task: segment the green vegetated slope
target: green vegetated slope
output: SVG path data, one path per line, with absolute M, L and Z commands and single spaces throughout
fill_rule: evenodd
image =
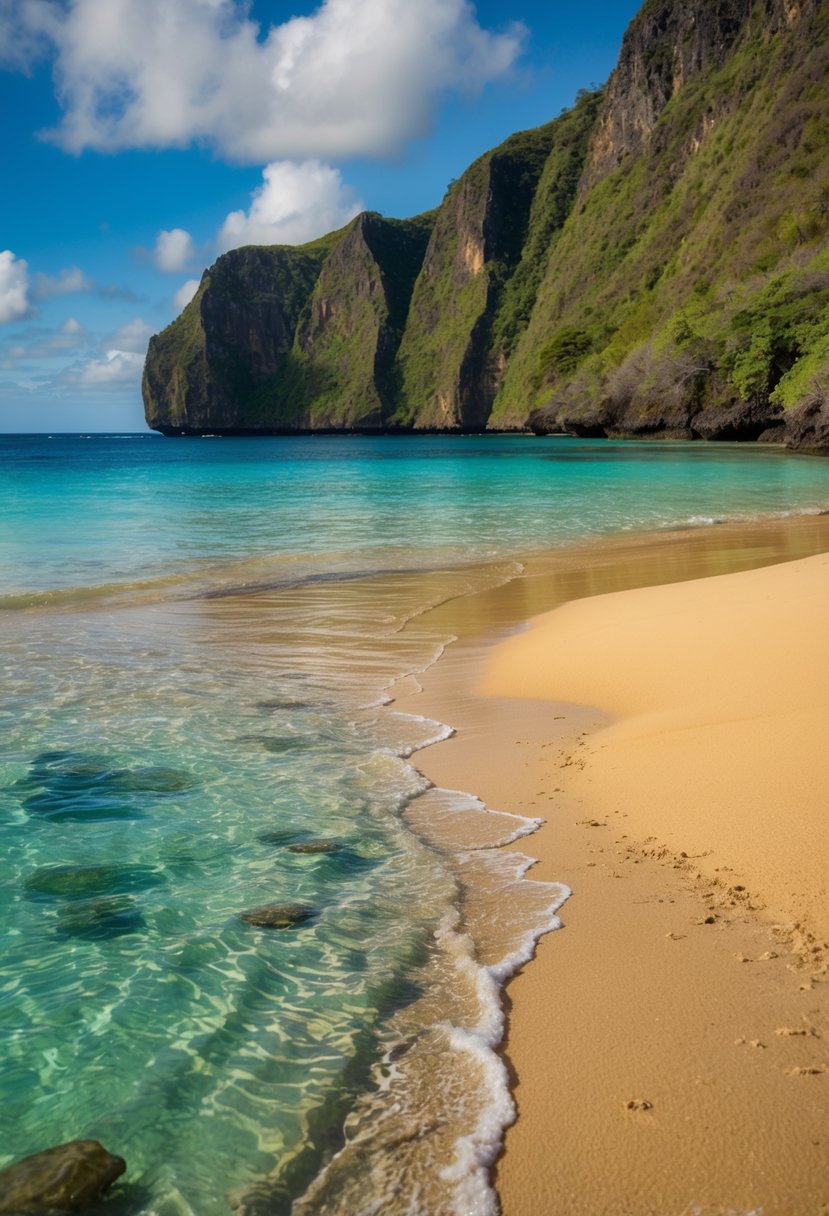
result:
M 374 213 L 363 213 L 353 222 L 327 258 L 298 325 L 291 354 L 274 380 L 264 386 L 257 396 L 261 419 L 287 427 L 336 429 L 385 427 L 397 401 L 396 358 L 414 284 L 432 228 L 433 212 L 410 221 L 387 220 Z
M 795 444 L 819 441 L 829 386 L 829 157 L 829 42 L 829 5 L 784 3 L 681 6 L 664 0 L 649 0 L 626 36 L 619 66 L 611 79 L 578 202 L 554 245 L 532 317 L 511 362 L 491 421 L 541 407 L 534 420 L 539 429 L 564 429 L 586 434 L 655 434 L 732 438 L 786 437 Z M 643 109 L 643 95 L 651 102 L 652 128 L 633 151 L 620 114 L 632 125 Z M 701 18 L 711 11 L 710 30 Z
M 573 109 L 541 128 L 515 136 L 477 160 L 449 190 L 437 211 L 405 222 L 366 213 L 340 231 L 302 248 L 245 248 L 220 257 L 179 319 L 150 343 L 144 385 L 148 423 L 167 432 L 215 430 L 396 429 L 537 429 L 592 434 L 784 439 L 796 446 L 829 446 L 829 72 L 829 0 L 648 0 L 626 33 L 617 67 L 604 90 L 581 93 Z
M 420 427 L 485 427 L 512 343 L 529 316 L 550 234 L 565 218 L 574 198 L 587 147 L 587 136 L 596 117 L 598 95 L 583 95 L 572 112 L 538 129 L 519 134 L 477 160 L 449 190 L 438 213 L 434 231 L 415 288 L 399 358 L 403 386 L 396 421 Z

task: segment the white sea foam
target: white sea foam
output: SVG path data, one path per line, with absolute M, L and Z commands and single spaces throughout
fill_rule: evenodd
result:
M 562 926 L 555 913 L 572 892 L 561 883 L 532 883 L 536 890 L 546 888 L 549 893 L 549 903 L 534 925 L 526 929 L 498 963 L 484 967 L 476 961 L 474 944 L 469 935 L 458 930 L 458 914 L 446 916 L 437 935 L 444 949 L 453 955 L 459 972 L 472 981 L 478 995 L 479 1015 L 476 1024 L 466 1027 L 452 1026 L 449 1037 L 453 1050 L 472 1057 L 481 1076 L 481 1091 L 484 1099 L 473 1126 L 455 1142 L 453 1162 L 441 1170 L 441 1178 L 453 1187 L 453 1209 L 457 1216 L 492 1216 L 500 1210 L 490 1179 L 490 1169 L 501 1148 L 504 1131 L 514 1121 L 515 1111 L 505 1064 L 495 1050 L 503 1038 L 505 1021 L 501 1000 L 502 985 L 519 967 L 530 959 L 540 936 Z M 492 850 L 492 869 L 500 869 L 507 884 L 520 883 L 536 860 L 526 855 L 503 853 Z
M 468 816 L 472 813 L 484 815 L 491 820 L 504 821 L 505 834 L 478 847 L 485 849 L 506 845 L 533 833 L 545 822 L 542 817 L 531 817 L 491 808 L 475 795 L 465 791 L 440 787 L 435 793 L 448 798 L 447 814 L 459 816 Z M 465 851 L 474 851 L 474 846 L 467 845 Z
M 411 721 L 433 728 L 433 733 L 418 742 L 400 747 L 396 754 L 407 759 L 417 752 L 439 742 L 445 741 L 456 733 L 454 728 L 447 724 L 422 716 L 413 714 L 407 714 L 404 716 Z M 394 717 L 403 718 L 404 714 L 396 713 Z

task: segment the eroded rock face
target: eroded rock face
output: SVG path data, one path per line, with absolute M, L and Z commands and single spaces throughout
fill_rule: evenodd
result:
M 785 438 L 787 445 L 795 450 L 829 452 L 829 402 L 823 394 L 806 403 L 797 409 L 789 412 L 786 417 Z
M 111 1154 L 96 1140 L 76 1140 L 30 1156 L 0 1171 L 0 1213 L 4 1216 L 66 1216 L 87 1211 L 126 1170 L 126 1162 L 120 1157 Z
M 151 339 L 144 370 L 143 391 L 148 426 L 170 433 L 256 429 L 261 426 L 256 395 L 288 359 L 300 315 L 309 298 L 331 246 L 318 242 L 309 248 L 246 247 L 224 254 L 204 275 L 198 292 L 172 325 Z
M 605 104 L 595 132 L 589 165 L 582 186 L 583 194 L 620 164 L 626 156 L 640 152 L 653 131 L 660 114 L 686 83 L 705 69 L 724 63 L 753 6 L 751 0 L 722 0 L 716 6 L 663 1 L 646 3 L 631 23 L 624 37 L 618 63 L 608 83 Z

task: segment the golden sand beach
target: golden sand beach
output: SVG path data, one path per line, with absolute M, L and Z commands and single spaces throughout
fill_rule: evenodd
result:
M 513 846 L 538 858 L 530 877 L 565 882 L 574 892 L 561 911 L 564 928 L 541 939 L 535 958 L 508 984 L 506 1056 L 518 1112 L 495 1178 L 505 1216 L 658 1216 L 746 1214 L 813 1216 L 829 1212 L 829 1069 L 826 971 L 829 934 L 829 640 L 824 622 L 829 599 L 829 520 L 819 518 L 636 540 L 529 563 L 523 580 L 441 610 L 460 639 L 426 678 L 424 689 L 399 701 L 455 725 L 457 736 L 420 754 L 419 765 L 436 784 L 473 790 L 492 807 L 546 819 L 539 832 Z

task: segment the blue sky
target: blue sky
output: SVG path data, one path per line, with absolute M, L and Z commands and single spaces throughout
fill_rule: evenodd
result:
M 547 121 L 572 102 L 577 89 L 605 80 L 615 62 L 623 31 L 638 7 L 634 0 L 605 0 L 583 5 L 516 0 L 326 0 L 321 6 L 302 0 L 0 0 L 0 90 L 3 187 L 0 193 L 0 431 L 119 431 L 144 429 L 139 377 L 148 338 L 175 318 L 206 267 L 225 249 L 248 243 L 301 243 L 337 226 L 363 207 L 401 218 L 431 208 L 474 158 L 515 131 Z

